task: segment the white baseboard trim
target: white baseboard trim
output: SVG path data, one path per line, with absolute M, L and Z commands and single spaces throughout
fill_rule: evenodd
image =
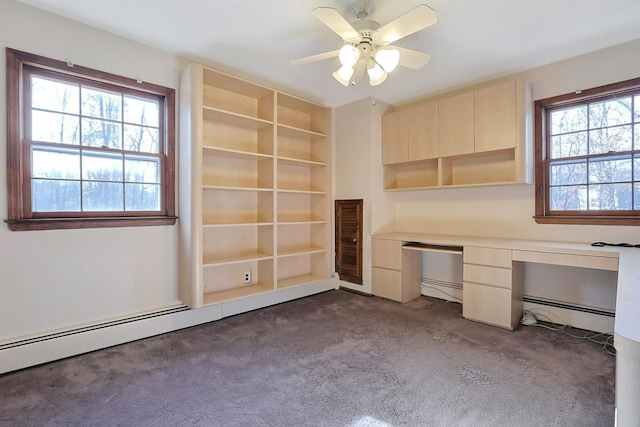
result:
M 523 305 L 524 310 L 530 310 L 542 321 L 551 321 L 559 325 L 570 325 L 577 328 L 604 333 L 613 333 L 614 327 L 615 317 L 602 315 L 580 311 L 564 308 L 529 302 L 525 301 Z
M 324 280 L 241 299 L 221 303 L 197 309 L 189 309 L 177 307 L 164 308 L 153 312 L 141 313 L 125 318 L 87 326 L 76 327 L 39 336 L 21 337 L 11 341 L 2 343 L 0 347 L 0 374 L 9 372 L 121 344 L 214 321 L 230 316 L 337 288 L 337 280 Z

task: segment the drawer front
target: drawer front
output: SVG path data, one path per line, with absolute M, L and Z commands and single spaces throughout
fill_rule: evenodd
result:
M 402 241 L 378 239 L 372 239 L 372 264 L 374 267 L 378 267 L 397 270 L 401 270 L 402 262 Z
M 489 285 L 510 289 L 512 286 L 512 270 L 510 269 L 490 267 L 467 264 L 463 264 L 463 281 Z
M 507 249 L 484 248 L 480 247 L 469 247 L 465 246 L 463 250 L 463 262 L 466 263 L 481 265 L 492 266 L 507 268 L 511 268 L 512 264 L 512 259 L 511 250 Z
M 512 329 L 512 290 L 463 282 L 463 316 L 467 319 L 478 321 L 506 328 Z
M 372 272 L 372 291 L 373 295 L 401 302 L 402 297 L 401 286 L 401 271 L 391 270 L 373 267 Z

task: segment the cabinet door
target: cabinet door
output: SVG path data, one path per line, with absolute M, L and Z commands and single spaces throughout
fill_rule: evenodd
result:
M 438 158 L 438 104 L 435 100 L 406 110 L 407 118 L 408 160 L 411 161 Z
M 402 266 L 402 242 L 397 240 L 374 239 L 372 241 L 372 266 L 390 269 L 401 270 Z
M 475 152 L 483 152 L 502 149 L 515 148 L 517 144 L 516 113 L 517 109 L 516 90 L 516 81 L 510 81 L 474 91 L 475 138 Z
M 438 131 L 440 135 L 438 148 L 440 153 L 440 157 L 453 156 L 472 153 L 474 149 L 473 138 L 473 92 L 468 92 L 438 101 Z
M 382 161 L 384 165 L 404 162 L 408 161 L 407 129 L 408 124 L 406 119 L 407 115 L 405 111 L 392 112 L 394 113 L 385 114 L 382 118 Z
M 464 282 L 463 285 L 463 317 L 470 320 L 474 320 L 510 329 L 513 329 L 517 324 L 512 322 L 512 290 L 487 286 Z
M 402 302 L 402 274 L 400 271 L 384 269 L 383 268 L 373 267 L 372 270 L 372 291 L 373 295 L 384 298 L 390 299 L 395 301 Z

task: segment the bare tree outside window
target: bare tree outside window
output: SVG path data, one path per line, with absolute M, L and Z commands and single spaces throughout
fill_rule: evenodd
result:
M 536 218 L 537 222 L 586 223 L 597 218 L 598 223 L 627 224 L 640 219 L 640 78 L 630 81 L 547 99 L 536 102 L 536 142 L 537 146 Z
M 165 223 L 161 218 L 174 222 L 173 129 L 175 103 L 174 90 L 148 84 L 142 85 L 132 80 L 76 66 L 70 71 L 65 63 L 7 49 L 7 61 L 9 85 L 8 108 L 14 109 L 21 104 L 19 88 L 25 88 L 24 109 L 16 111 L 9 125 L 9 140 L 10 173 L 17 174 L 10 182 L 10 229 L 56 228 L 52 219 L 92 219 L 79 227 L 92 226 L 149 225 Z M 70 228 L 71 220 L 58 223 L 64 228 Z M 146 219 L 147 224 L 131 219 Z

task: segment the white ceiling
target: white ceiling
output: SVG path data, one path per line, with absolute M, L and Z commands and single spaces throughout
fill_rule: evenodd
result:
M 398 67 L 375 91 L 366 81 L 354 87 L 342 87 L 330 74 L 339 67 L 337 58 L 300 66 L 290 66 L 290 60 L 337 49 L 343 45 L 341 39 L 312 15 L 311 10 L 319 6 L 334 7 L 352 23 L 356 20 L 351 10 L 352 0 L 121 0 L 99 1 L 75 0 L 19 0 L 25 3 L 199 62 L 311 98 L 330 106 L 338 106 L 371 96 L 392 105 L 472 82 L 512 73 L 640 38 L 640 0 L 404 0 L 373 0 L 374 10 L 369 18 L 383 25 L 423 2 L 437 11 L 438 24 L 398 41 L 396 45 L 429 53 L 432 61 L 420 71 Z

